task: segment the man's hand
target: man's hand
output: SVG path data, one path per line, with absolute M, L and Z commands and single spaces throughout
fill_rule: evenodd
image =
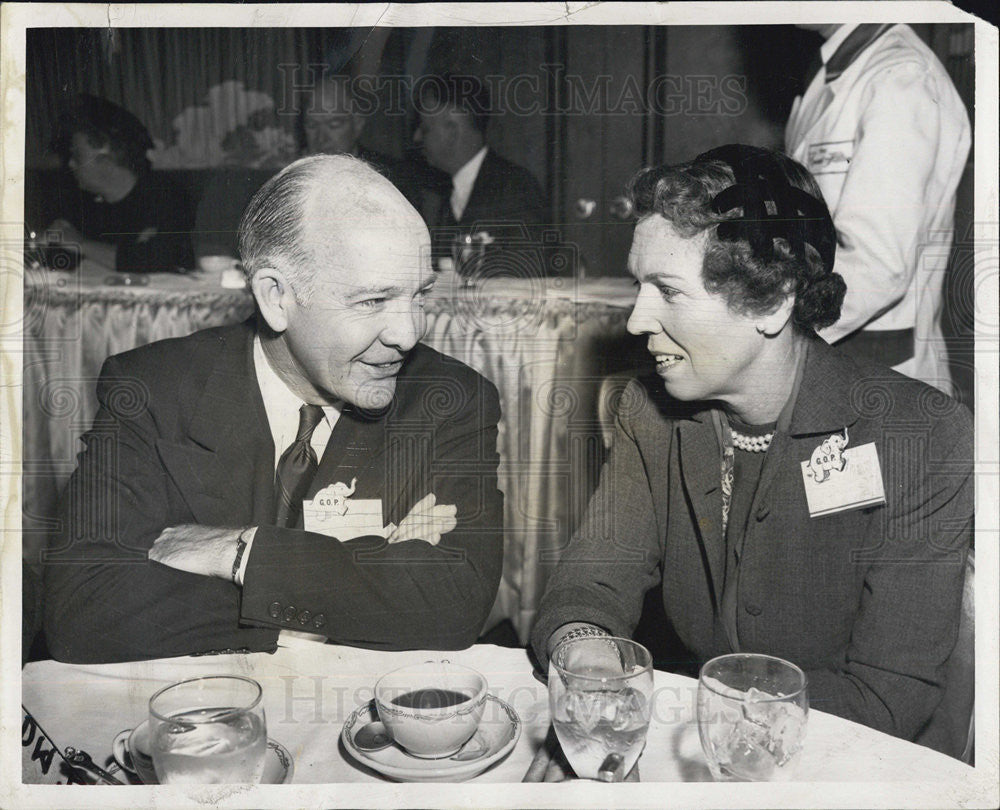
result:
M 228 580 L 232 579 L 232 569 L 236 554 L 237 544 L 242 528 L 209 527 L 191 524 L 165 528 L 148 551 L 148 559 L 175 569 L 205 576 L 214 576 Z
M 437 505 L 435 495 L 430 493 L 413 506 L 405 518 L 386 536 L 389 544 L 418 539 L 437 546 L 442 536 L 453 530 L 457 524 L 457 507 L 453 505 Z

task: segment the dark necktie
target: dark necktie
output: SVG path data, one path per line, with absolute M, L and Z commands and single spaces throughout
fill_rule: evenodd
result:
M 450 201 L 453 185 L 449 184 L 446 186 L 442 185 L 439 192 L 440 199 L 437 211 L 435 215 L 435 226 L 431 228 L 434 267 L 439 269 L 439 262 L 444 257 L 451 261 L 457 223 L 454 217 Z
M 316 454 L 310 443 L 313 431 L 325 415 L 321 406 L 304 404 L 300 409 L 299 426 L 295 440 L 282 454 L 278 462 L 275 479 L 276 525 L 280 527 L 296 527 L 300 524 L 302 503 L 318 467 L 318 462 Z
M 454 184 L 452 183 L 446 187 L 442 187 L 442 199 L 439 214 L 438 223 L 443 226 L 448 227 L 454 227 L 457 223 L 451 203 L 451 197 L 454 191 Z
M 842 74 L 857 58 L 870 45 L 893 26 L 892 24 L 859 24 L 837 49 L 826 64 L 826 71 L 825 82 L 829 84 L 839 78 Z

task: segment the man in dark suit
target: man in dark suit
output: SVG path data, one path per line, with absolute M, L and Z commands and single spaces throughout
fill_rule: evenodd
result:
M 433 232 L 436 256 L 451 257 L 453 240 L 486 233 L 492 244 L 499 240 L 499 246 L 538 240 L 541 225 L 547 220 L 545 195 L 529 171 L 499 156 L 486 145 L 485 135 L 490 113 L 489 92 L 474 76 L 432 77 L 422 83 L 417 94 L 420 123 L 413 138 L 421 147 L 427 163 L 445 175 L 441 183 L 425 191 L 420 210 Z
M 107 360 L 98 384 L 99 411 L 66 493 L 59 526 L 46 559 L 45 630 L 54 658 L 74 662 L 105 662 L 216 651 L 274 650 L 280 630 L 307 631 L 346 644 L 387 649 L 414 648 L 462 649 L 474 642 L 495 598 L 502 562 L 502 497 L 497 488 L 499 400 L 494 386 L 459 362 L 418 343 L 424 331 L 423 300 L 434 281 L 425 224 L 394 186 L 362 161 L 346 156 L 318 156 L 297 161 L 267 183 L 253 199 L 240 226 L 240 250 L 258 310 L 255 321 L 152 344 Z M 346 526 L 359 513 L 362 525 Z

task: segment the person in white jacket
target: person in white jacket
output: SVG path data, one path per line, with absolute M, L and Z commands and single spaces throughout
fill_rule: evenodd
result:
M 944 275 L 954 231 L 955 194 L 970 150 L 970 125 L 966 109 L 940 61 L 908 25 L 833 25 L 810 26 L 826 39 L 820 51 L 823 64 L 800 98 L 796 98 L 785 133 L 786 152 L 813 172 L 831 211 L 839 239 L 835 269 L 845 278 L 848 289 L 839 321 L 819 334 L 830 342 L 951 393 L 947 354 L 941 330 Z

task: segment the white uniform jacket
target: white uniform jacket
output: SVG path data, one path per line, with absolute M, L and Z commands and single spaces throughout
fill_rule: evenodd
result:
M 895 369 L 947 391 L 951 387 L 940 324 L 944 276 L 954 231 L 955 194 L 970 149 L 970 125 L 964 105 L 940 62 L 909 26 L 896 24 L 876 38 L 837 76 L 827 83 L 826 68 L 820 70 L 802 97 L 796 98 L 786 130 L 786 152 L 814 173 L 830 209 L 839 236 L 835 269 L 845 278 L 848 289 L 840 320 L 820 334 L 831 343 L 859 330 L 914 330 L 915 356 Z M 845 25 L 822 48 L 826 62 L 854 27 Z

